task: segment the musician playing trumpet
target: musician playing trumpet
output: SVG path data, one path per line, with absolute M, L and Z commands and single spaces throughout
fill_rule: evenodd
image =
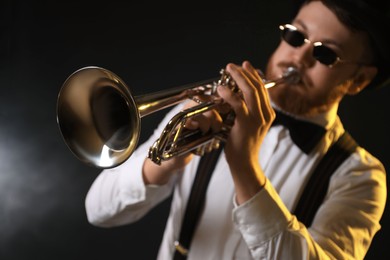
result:
M 172 158 L 157 165 L 145 157 L 149 148 L 172 117 L 184 108 L 192 106 L 194 102 L 183 102 L 169 112 L 150 139 L 141 145 L 127 161 L 117 167 L 103 170 L 93 183 L 86 197 L 86 208 L 88 219 L 93 225 L 104 227 L 120 226 L 137 221 L 158 204 L 173 195 L 171 207 L 158 256 L 162 260 L 183 258 L 194 259 L 363 259 L 375 235 L 381 228 L 380 222 L 384 209 L 387 195 L 385 170 L 383 164 L 373 155 L 350 139 L 349 153 L 339 166 L 331 172 L 328 179 L 312 182 L 313 175 L 319 170 L 321 176 L 325 176 L 327 167 L 316 168 L 346 131 L 337 112 L 342 98 L 380 87 L 389 79 L 390 58 L 388 29 L 378 29 L 390 24 L 385 18 L 385 9 L 373 0 L 308 0 L 303 3 L 291 23 L 280 25 L 281 41 L 270 58 L 265 71 L 265 78 L 273 79 L 281 75 L 291 66 L 299 72 L 299 81 L 282 83 L 272 88 L 265 88 L 264 81 L 250 62 L 246 61 L 241 64 L 228 64 L 225 68 L 239 88 L 239 93 L 221 86 L 217 88 L 218 94 L 234 112 L 234 121 L 210 179 L 199 217 L 189 243 L 180 240 L 185 214 L 201 157 L 190 153 Z M 187 120 L 186 128 L 218 132 L 224 124 L 220 113 L 215 109 Z M 323 197 L 319 196 L 318 207 L 313 209 L 308 205 L 318 197 L 306 195 L 307 188 L 316 191 L 324 190 Z M 282 119 L 287 118 L 289 123 L 284 124 Z M 313 216 L 305 215 L 313 210 Z M 300 203 L 306 200 L 308 204 Z

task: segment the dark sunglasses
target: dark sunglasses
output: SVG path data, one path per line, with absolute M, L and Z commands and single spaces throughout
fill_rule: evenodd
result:
M 312 54 L 315 59 L 326 66 L 331 67 L 339 63 L 358 63 L 354 62 L 343 60 L 339 57 L 335 51 L 325 45 L 321 42 L 315 42 L 313 43 L 305 37 L 305 35 L 301 32 L 294 26 L 290 24 L 285 24 L 279 26 L 281 33 L 281 37 L 285 42 L 294 47 L 300 47 L 305 43 L 309 43 L 313 44 L 313 52 Z

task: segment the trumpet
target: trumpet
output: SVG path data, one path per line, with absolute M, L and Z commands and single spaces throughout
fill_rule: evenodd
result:
M 213 109 L 223 102 L 216 93 L 216 87 L 220 85 L 228 87 L 234 91 L 238 91 L 237 86 L 228 73 L 222 69 L 219 77 L 145 95 L 133 96 L 130 89 L 122 79 L 114 73 L 101 67 L 89 66 L 80 69 L 74 72 L 66 79 L 61 88 L 57 100 L 57 122 L 64 141 L 73 154 L 82 162 L 98 168 L 112 168 L 121 164 L 129 158 L 137 146 L 141 132 L 141 118 L 145 116 L 177 104 L 187 99 L 198 101 L 198 105 L 182 111 L 177 114 L 168 122 L 161 135 L 150 148 L 148 157 L 157 164 L 183 154 L 190 152 L 201 155 L 208 150 L 204 147 L 213 148 L 218 147 L 221 141 L 225 141 L 227 137 L 234 118 L 234 113 L 230 111 L 224 115 L 224 126 L 220 132 L 203 134 L 198 130 L 189 130 L 185 128 L 185 121 L 189 118 Z M 265 81 L 265 87 L 268 88 L 284 82 L 291 83 L 297 82 L 299 78 L 297 70 L 291 67 L 278 79 L 271 81 Z M 199 100 L 198 96 L 207 96 L 206 101 Z

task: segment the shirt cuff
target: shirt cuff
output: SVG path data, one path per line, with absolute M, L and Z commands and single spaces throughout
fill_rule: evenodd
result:
M 143 176 L 142 170 L 145 158 L 142 156 L 135 161 L 130 162 L 128 161 L 124 163 L 123 168 L 120 169 L 121 172 L 120 183 L 119 182 L 121 193 L 122 199 L 126 204 L 132 204 L 142 202 L 146 200 L 146 198 L 150 198 L 150 201 L 156 202 L 161 200 L 161 198 L 165 198 L 167 193 L 170 193 L 172 187 L 175 180 L 175 178 L 171 178 L 171 179 L 167 184 L 161 185 L 146 185 L 144 181 Z
M 126 202 L 126 203 L 133 203 L 141 201 L 145 199 L 146 189 L 143 178 L 142 174 L 143 160 L 137 160 L 137 163 L 127 161 L 117 169 L 120 173 L 119 183 L 121 194 Z
M 233 209 L 233 221 L 240 231 L 249 248 L 257 247 L 264 242 L 269 240 L 286 229 L 293 216 L 286 207 L 273 187 L 269 180 L 267 180 L 265 185 L 262 190 L 257 193 L 256 195 L 246 202 Z

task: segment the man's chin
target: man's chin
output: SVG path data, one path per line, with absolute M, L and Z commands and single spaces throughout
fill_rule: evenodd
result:
M 278 91 L 274 91 L 270 92 L 270 97 L 273 103 L 278 107 L 284 111 L 295 115 L 304 115 L 308 113 L 309 113 L 309 111 L 304 98 L 301 93 L 296 92 L 298 91 L 283 90 L 281 87 Z

